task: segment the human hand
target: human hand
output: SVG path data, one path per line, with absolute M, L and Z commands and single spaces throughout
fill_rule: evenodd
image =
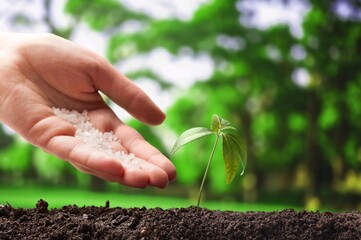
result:
M 160 124 L 165 118 L 164 114 L 141 89 L 119 72 L 107 61 L 95 53 L 65 39 L 49 34 L 28 34 L 0 33 L 0 120 L 7 125 L 32 144 L 67 161 L 79 170 L 96 176 L 108 181 L 117 182 L 126 186 L 139 187 L 153 186 L 163 188 L 177 175 L 174 165 L 162 154 L 147 142 L 143 138 L 137 131 L 126 125 L 120 120 L 103 100 L 99 90 L 140 121 L 152 125 Z M 135 168 L 127 165 L 98 150 L 92 149 L 74 136 L 76 130 L 74 126 L 62 119 L 54 115 L 52 107 L 63 108 L 80 111 L 87 110 L 90 120 L 95 128 L 101 131 L 113 131 L 119 140 L 119 144 L 113 148 L 130 153 L 134 153 L 140 163 L 141 168 Z

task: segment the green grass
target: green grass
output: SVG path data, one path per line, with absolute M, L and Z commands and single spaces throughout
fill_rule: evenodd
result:
M 170 197 L 165 197 L 134 194 L 128 195 L 119 193 L 109 192 L 99 193 L 101 192 L 92 192 L 84 190 L 64 188 L 51 188 L 29 187 L 0 187 L 0 204 L 10 204 L 14 207 L 30 208 L 34 208 L 36 203 L 40 199 L 45 199 L 49 204 L 49 208 L 58 208 L 66 205 L 89 206 L 104 206 L 106 201 L 109 200 L 111 207 L 122 207 L 126 208 L 135 207 L 142 207 L 151 208 L 160 207 L 164 209 L 175 208 L 188 207 L 197 203 L 193 200 Z M 253 204 L 237 202 L 203 201 L 200 206 L 215 210 L 248 211 L 271 211 L 289 208 L 300 209 L 292 206 L 261 204 Z

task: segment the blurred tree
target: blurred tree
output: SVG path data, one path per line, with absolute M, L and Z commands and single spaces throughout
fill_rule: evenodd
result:
M 311 130 L 308 147 L 309 149 L 308 164 L 311 175 L 312 182 L 324 184 L 328 183 L 323 166 L 325 161 L 334 165 L 333 177 L 334 183 L 338 184 L 352 168 L 360 170 L 361 164 L 361 159 L 359 154 L 361 145 L 359 120 L 355 119 L 360 116 L 359 106 L 355 108 L 355 103 L 361 100 L 360 90 L 356 95 L 355 89 L 360 89 L 361 77 L 358 67 L 361 57 L 361 29 L 359 13 L 361 12 L 361 4 L 357 1 L 311 1 L 312 9 L 306 16 L 303 23 L 304 33 L 301 43 L 307 54 L 305 58 L 300 65 L 306 68 L 310 75 L 310 80 L 308 88 L 308 100 Z M 308 186 L 313 193 L 321 191 L 320 185 L 315 184 Z M 341 7 L 350 12 L 349 16 L 342 16 Z
M 352 169 L 361 169 L 360 117 L 361 113 L 360 100 L 361 76 L 357 67 L 360 61 L 361 46 L 360 3 L 356 1 L 299 1 L 311 7 L 303 20 L 303 37 L 293 37 L 288 25 L 276 25 L 264 30 L 260 30 L 240 23 L 240 17 L 252 16 L 253 10 L 241 9 L 240 0 L 222 1 L 208 1 L 197 10 L 190 20 L 173 19 L 155 20 L 140 14 L 131 13 L 117 1 L 96 1 L 92 7 L 80 11 L 70 7 L 78 2 L 69 0 L 68 12 L 82 18 L 98 31 L 111 32 L 108 48 L 108 57 L 114 63 L 137 54 L 147 53 L 157 48 L 163 48 L 175 55 L 186 53 L 193 57 L 205 54 L 211 58 L 215 67 L 212 76 L 206 81 L 195 84 L 169 108 L 166 124 L 177 134 L 190 127 L 207 125 L 212 114 L 216 113 L 237 125 L 248 144 L 249 160 L 243 184 L 245 198 L 254 201 L 257 197 L 257 188 L 266 194 L 271 190 L 302 190 L 308 200 L 323 196 L 323 191 L 327 194 L 341 186 Z M 191 185 L 201 177 L 205 163 L 198 159 L 207 159 L 207 141 L 204 145 L 184 148 L 175 161 L 179 173 L 178 181 L 184 184 Z M 135 77 L 147 77 L 152 79 L 165 89 L 172 86 L 149 68 L 129 74 Z M 218 166 L 211 173 L 211 188 L 221 192 L 232 189 L 239 195 L 240 185 L 236 183 L 229 188 L 216 187 L 221 180 Z M 129 21 L 138 22 L 142 27 L 130 33 L 121 30 L 121 26 Z M 101 9 L 110 13 L 116 12 L 114 19 L 94 8 L 97 3 L 112 10 Z M 352 13 L 344 18 L 339 10 L 342 3 Z M 286 5 L 292 1 L 281 1 Z M 95 16 L 102 20 L 95 21 Z M 300 73 L 305 78 L 300 79 Z M 322 200 L 327 200 L 328 194 Z
M 25 175 L 29 173 L 31 161 L 32 146 L 26 143 L 25 141 L 16 136 L 12 144 L 0 152 L 0 172 L 2 172 L 1 177 L 5 183 L 11 182 L 15 184 L 22 183 Z
M 299 141 L 292 145 L 288 145 L 290 135 L 286 128 L 287 114 L 291 108 L 293 112 L 302 111 L 303 103 L 297 104 L 304 94 L 291 80 L 294 62 L 289 61 L 289 53 L 295 39 L 290 34 L 287 26 L 276 26 L 266 31 L 257 30 L 240 24 L 239 20 L 242 13 L 236 7 L 237 1 L 210 1 L 203 5 L 194 15 L 190 21 L 183 21 L 176 19 L 149 22 L 146 30 L 127 35 L 122 33 L 116 34 L 111 38 L 108 49 L 109 57 L 113 62 L 129 56 L 129 48 L 133 49 L 133 53 L 148 52 L 155 48 L 165 48 L 173 54 L 178 54 L 185 48 L 193 49 L 189 54 L 194 55 L 207 53 L 216 66 L 213 75 L 208 81 L 195 84 L 186 96 L 181 98 L 169 109 L 167 123 L 172 128 L 178 133 L 189 127 L 208 124 L 212 114 L 216 113 L 234 123 L 238 124 L 243 136 L 245 136 L 249 149 L 249 162 L 247 172 L 253 179 L 257 179 L 244 195 L 251 199 L 255 199 L 257 186 L 262 188 L 264 172 L 271 166 L 286 170 L 299 159 Z M 184 159 L 188 159 L 189 163 L 176 163 L 178 169 L 182 169 L 181 165 L 185 164 L 188 168 L 197 170 L 197 178 L 201 177 L 205 162 L 202 167 L 196 166 L 189 156 L 201 156 L 199 148 L 195 148 L 192 154 L 178 157 Z M 215 187 L 220 175 L 217 170 L 211 173 L 213 191 L 219 189 Z M 187 170 L 179 171 L 180 181 L 188 182 L 182 176 Z M 234 189 L 239 189 L 239 185 L 234 184 Z
M 4 130 L 2 125 L 0 125 L 0 149 L 2 149 L 7 147 L 12 144 L 13 140 L 13 139 L 10 135 L 6 134 Z

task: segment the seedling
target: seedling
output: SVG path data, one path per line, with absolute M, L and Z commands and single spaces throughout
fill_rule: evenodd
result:
M 186 144 L 212 134 L 215 134 L 215 141 L 213 147 L 200 187 L 198 197 L 197 207 L 199 207 L 203 188 L 208 172 L 211 163 L 220 137 L 222 139 L 222 150 L 225 170 L 226 176 L 226 183 L 228 184 L 232 182 L 236 175 L 241 163 L 242 169 L 240 175 L 243 175 L 245 168 L 247 157 L 246 149 L 245 145 L 239 136 L 230 132 L 238 130 L 230 125 L 229 121 L 223 119 L 215 114 L 212 117 L 211 125 L 210 129 L 202 127 L 198 127 L 187 130 L 180 135 L 175 143 L 171 152 L 172 157 L 176 151 Z

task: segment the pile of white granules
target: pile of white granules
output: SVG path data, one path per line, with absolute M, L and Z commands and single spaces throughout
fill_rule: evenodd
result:
M 128 163 L 134 165 L 138 165 L 139 163 L 134 154 L 132 153 L 128 154 L 123 151 L 116 151 L 112 149 L 112 145 L 117 144 L 118 139 L 113 132 L 101 132 L 93 127 L 90 121 L 86 109 L 81 113 L 74 110 L 61 109 L 53 107 L 54 114 L 59 117 L 70 123 L 76 127 L 75 137 L 81 139 L 84 143 L 93 148 L 108 154 L 119 160 L 123 163 Z

